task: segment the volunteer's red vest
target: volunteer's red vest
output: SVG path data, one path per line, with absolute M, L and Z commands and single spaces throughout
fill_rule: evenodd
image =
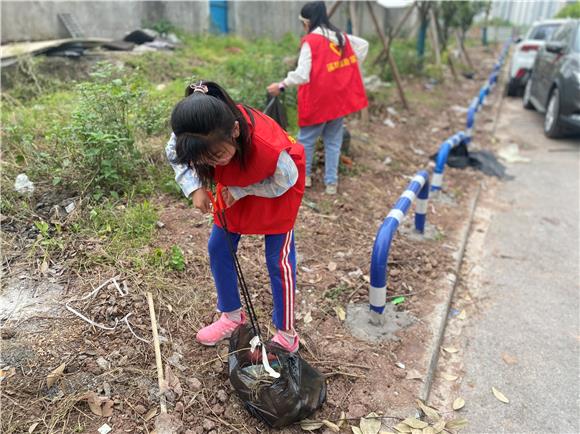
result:
M 312 60 L 309 83 L 299 86 L 298 93 L 298 123 L 300 127 L 308 126 L 330 121 L 349 114 L 359 111 L 369 104 L 366 95 L 360 72 L 357 58 L 345 33 L 344 35 L 345 43 L 341 53 L 340 47 L 322 35 L 309 33 L 302 40 L 303 45 L 306 41 L 311 48 Z
M 303 146 L 298 143 L 272 119 L 259 111 L 251 110 L 251 117 L 243 106 L 237 106 L 242 112 L 249 126 L 251 138 L 251 149 L 245 166 L 242 168 L 238 160 L 234 159 L 224 166 L 216 166 L 214 174 L 215 181 L 225 186 L 233 186 L 244 187 L 257 183 L 273 175 L 276 169 L 280 153 L 285 150 L 290 154 L 298 169 L 298 179 L 294 186 L 281 196 L 276 198 L 266 198 L 250 195 L 239 200 L 226 210 L 226 222 L 229 231 L 244 234 L 279 234 L 288 232 L 293 228 L 304 192 L 305 182 L 305 159 Z M 219 222 L 214 218 L 215 223 L 220 226 Z

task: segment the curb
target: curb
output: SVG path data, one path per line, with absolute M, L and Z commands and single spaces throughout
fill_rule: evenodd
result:
M 440 312 L 438 321 L 439 325 L 431 350 L 431 355 L 429 358 L 428 370 L 419 394 L 419 399 L 427 403 L 429 396 L 434 376 L 437 368 L 440 350 L 444 335 L 447 323 L 447 319 L 458 282 L 460 269 L 462 264 L 466 246 L 471 230 L 472 225 L 482 187 L 480 183 L 470 206 L 468 222 L 464 227 L 461 236 L 460 248 L 455 262 L 453 272 L 454 278 L 444 303 L 443 311 Z
M 464 228 L 461 237 L 460 249 L 453 269 L 454 279 L 445 302 L 443 312 L 441 312 L 439 320 L 439 327 L 431 353 L 428 370 L 422 387 L 419 394 L 419 399 L 427 402 L 430 394 L 434 376 L 437 368 L 441 345 L 443 340 L 451 305 L 459 279 L 459 274 L 463 259 L 466 245 L 469 238 L 474 217 L 482 187 L 480 182 L 470 207 L 468 222 Z M 500 115 L 502 110 L 505 97 L 503 92 L 501 92 L 497 109 L 495 113 L 491 136 L 494 137 Z M 498 79 L 496 87 L 499 91 L 499 85 L 505 82 L 505 76 L 507 69 L 505 69 L 500 76 L 503 80 Z

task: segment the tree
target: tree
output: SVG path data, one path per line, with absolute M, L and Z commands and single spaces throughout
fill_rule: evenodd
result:
M 456 2 L 457 7 L 457 26 L 460 31 L 460 37 L 462 46 L 467 32 L 472 25 L 475 16 L 481 12 L 484 8 L 486 2 L 480 1 L 460 1 Z
M 485 1 L 483 7 L 483 8 L 485 12 L 484 24 L 482 28 L 482 43 L 485 47 L 486 46 L 488 45 L 488 41 L 487 32 L 489 24 L 489 18 L 491 11 L 492 6 L 492 2 L 490 1 Z
M 429 20 L 429 11 L 432 5 L 431 1 L 417 1 L 416 5 L 419 15 L 420 23 L 418 35 L 417 40 L 417 53 L 419 60 L 419 66 L 422 68 L 424 58 L 425 46 L 427 31 Z
M 472 26 L 474 17 L 481 12 L 487 7 L 491 8 L 491 2 L 487 1 L 467 1 L 442 1 L 438 2 L 439 16 L 442 22 L 442 44 L 445 49 L 449 41 L 449 34 L 451 29 L 455 28 L 460 31 L 460 37 L 462 45 L 469 28 Z
M 556 18 L 573 18 L 580 19 L 580 3 L 572 3 L 565 6 L 565 7 L 560 10 L 556 16 Z
M 439 17 L 442 22 L 442 49 L 446 50 L 449 38 L 449 30 L 456 25 L 456 18 L 457 2 L 451 1 L 440 1 L 438 4 L 438 13 Z

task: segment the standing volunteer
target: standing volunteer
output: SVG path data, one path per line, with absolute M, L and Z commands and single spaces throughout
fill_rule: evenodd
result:
M 206 190 L 213 184 L 222 184 L 222 196 L 226 205 L 225 216 L 226 231 L 222 226 L 219 218 L 215 218 L 208 244 L 210 264 L 217 291 L 217 308 L 222 314 L 216 322 L 199 330 L 196 337 L 201 344 L 210 346 L 230 336 L 235 329 L 247 320 L 242 309 L 234 261 L 227 236 L 236 250 L 242 234 L 265 234 L 265 253 L 272 289 L 274 311 L 272 317 L 277 332 L 271 340 L 290 352 L 298 351 L 299 339 L 294 329 L 294 299 L 296 276 L 296 259 L 293 228 L 304 192 L 305 172 L 304 149 L 273 120 L 255 109 L 234 103 L 230 96 L 216 83 L 202 81 L 187 88 L 186 97 L 174 107 L 171 117 L 172 136 L 166 147 L 167 156 L 176 174 L 176 180 L 187 197 L 191 196 L 194 206 L 204 212 L 210 212 L 210 199 Z
M 306 187 L 312 186 L 311 169 L 316 140 L 322 135 L 325 149 L 325 171 L 324 180 L 327 194 L 337 194 L 338 170 L 343 134 L 343 116 L 359 111 L 368 105 L 359 65 L 366 57 L 368 50 L 368 42 L 361 38 L 345 34 L 329 22 L 324 1 L 309 2 L 301 9 L 300 18 L 307 33 L 302 39 L 298 65 L 282 82 L 269 85 L 267 89 L 272 96 L 279 95 L 283 87 L 298 86 L 298 124 L 300 128 L 298 141 L 304 145 L 306 153 Z

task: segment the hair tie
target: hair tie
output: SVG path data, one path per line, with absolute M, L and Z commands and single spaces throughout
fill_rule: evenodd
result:
M 193 91 L 193 93 L 199 92 L 205 94 L 209 93 L 208 92 L 208 87 L 202 83 L 202 81 L 198 82 L 200 83 L 194 84 L 190 84 L 190 87 Z

